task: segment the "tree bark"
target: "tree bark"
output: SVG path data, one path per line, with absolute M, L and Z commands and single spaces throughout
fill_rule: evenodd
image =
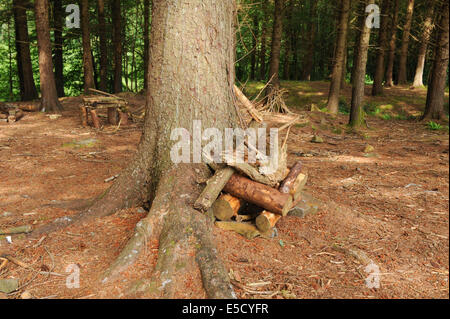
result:
M 266 22 L 266 20 L 263 21 L 261 36 L 261 48 L 259 54 L 259 60 L 260 66 L 259 79 L 260 81 L 266 78 L 266 64 L 267 42 L 267 34 L 268 30 Z M 262 0 L 262 10 L 264 18 L 266 17 L 267 13 L 268 0 Z
M 13 0 L 13 10 L 15 25 L 15 32 L 17 56 L 17 63 L 20 86 L 21 101 L 27 101 L 37 99 L 38 95 L 33 76 L 32 64 L 31 62 L 27 19 L 25 1 L 23 0 Z
M 436 51 L 431 72 L 431 77 L 428 89 L 426 105 L 426 108 L 422 119 L 441 119 L 445 117 L 444 109 L 445 89 L 447 74 L 449 63 L 449 2 L 445 0 L 440 8 L 441 16 L 439 24 L 437 27 L 438 33 L 438 38 L 437 45 L 435 49 Z
M 62 0 L 53 0 L 53 14 L 54 36 L 54 59 L 55 77 L 58 97 L 65 97 L 64 88 L 64 80 L 63 69 L 64 71 L 63 62 L 63 48 L 64 44 L 63 31 L 63 13 Z
M 92 57 L 90 40 L 89 15 L 89 4 L 88 0 L 81 0 L 81 21 L 82 37 L 83 57 L 84 79 L 84 92 L 86 95 L 90 94 L 89 89 L 91 88 L 95 88 L 94 74 L 93 61 Z
M 395 59 L 396 54 L 397 30 L 398 24 L 399 6 L 400 0 L 392 0 L 396 2 L 394 2 L 394 6 L 391 19 L 391 33 L 389 41 L 389 50 L 387 66 L 386 72 L 385 87 L 394 87 L 394 79 L 393 75 Z
M 258 12 L 255 12 L 253 16 L 253 22 L 252 43 L 251 64 L 250 80 L 251 79 L 252 80 L 256 79 L 257 58 L 257 50 L 258 40 L 257 42 L 259 31 L 259 25 Z
M 406 14 L 404 28 L 403 26 L 402 44 L 400 53 L 399 66 L 399 72 L 398 85 L 404 85 L 408 83 L 407 74 L 407 63 L 410 34 L 411 28 L 414 9 L 414 0 L 408 0 L 407 12 Z
M 107 39 L 105 17 L 105 7 L 104 0 L 98 0 L 97 3 L 98 11 L 99 33 L 100 57 L 100 82 L 99 86 L 100 90 L 105 92 L 108 91 L 108 60 L 107 43 Z
M 424 86 L 423 80 L 423 76 L 425 64 L 426 56 L 428 45 L 432 31 L 434 27 L 433 22 L 434 11 L 435 1 L 430 1 L 425 20 L 424 19 L 423 26 L 423 31 L 421 39 L 421 42 L 418 54 L 417 60 L 417 64 L 414 81 L 413 83 L 413 87 L 420 87 Z
M 271 53 L 269 69 L 269 79 L 270 83 L 267 87 L 266 96 L 270 96 L 273 92 L 278 90 L 280 86 L 279 71 L 280 62 L 281 44 L 282 34 L 283 28 L 282 24 L 283 22 L 284 0 L 275 0 L 274 15 L 274 19 L 272 35 Z
M 148 71 L 149 51 L 149 45 L 150 39 L 149 35 L 150 21 L 150 0 L 144 0 L 144 89 L 147 90 L 148 86 L 148 77 L 149 69 Z
M 50 39 L 49 12 L 48 13 L 49 5 L 48 0 L 35 0 L 35 10 L 36 30 L 38 43 L 39 59 L 39 66 L 41 89 L 41 110 L 47 112 L 57 112 L 62 110 L 63 108 L 58 99 L 55 78 L 53 71 L 52 52 L 52 48 Z
M 114 60 L 114 93 L 118 93 L 122 92 L 122 49 L 123 51 L 122 42 L 122 23 L 121 4 L 121 0 L 112 0 L 112 11 L 113 33 Z
M 360 25 L 361 33 L 358 45 L 358 54 L 354 62 L 355 64 L 354 82 L 353 84 L 351 108 L 350 118 L 349 125 L 354 128 L 358 128 L 364 124 L 364 113 L 362 109 L 362 103 L 364 98 L 366 69 L 368 53 L 369 43 L 370 43 L 371 29 L 367 27 L 365 19 L 362 19 L 362 25 Z M 367 0 L 367 5 L 373 4 L 376 0 Z
M 339 31 L 337 41 L 336 55 L 333 70 L 330 88 L 327 107 L 331 114 L 337 114 L 339 109 L 339 98 L 342 81 L 342 75 L 344 67 L 345 60 L 346 42 L 348 30 L 348 21 L 350 9 L 350 0 L 342 0 L 341 3 L 338 29 Z
M 383 95 L 383 83 L 385 72 L 385 57 L 387 46 L 388 18 L 389 13 L 391 8 L 391 0 L 383 0 L 381 12 L 381 23 L 380 27 L 379 34 L 376 63 L 375 70 L 374 81 L 372 89 L 372 96 Z

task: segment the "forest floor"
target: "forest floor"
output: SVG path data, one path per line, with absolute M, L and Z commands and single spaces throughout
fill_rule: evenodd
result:
M 358 133 L 350 131 L 345 127 L 351 92 L 349 87 L 344 89 L 340 115 L 335 119 L 320 111 L 310 112 L 312 103 L 322 109 L 327 98 L 328 82 L 286 82 L 282 85 L 290 91 L 286 101 L 291 109 L 308 117 L 311 121 L 310 125 L 293 127 L 289 136 L 289 164 L 302 160 L 310 173 L 306 190 L 324 204 L 317 213 L 303 218 L 285 217 L 277 225 L 278 237 L 272 239 L 260 238 L 248 240 L 235 233 L 214 229 L 220 255 L 235 282 L 235 290 L 239 298 L 449 298 L 449 142 L 448 123 L 441 123 L 441 129 L 432 131 L 428 124 L 408 119 L 423 110 L 427 91 L 404 88 L 387 89 L 383 97 L 367 97 L 368 129 Z M 52 119 L 42 113 L 29 113 L 16 124 L 0 123 L 0 229 L 28 224 L 38 227 L 60 217 L 75 213 L 84 203 L 105 191 L 112 182 L 105 180 L 120 173 L 133 157 L 141 134 L 139 126 L 134 124 L 115 131 L 115 127 L 107 126 L 101 131 L 80 127 L 78 109 L 81 97 L 62 99 L 66 110 L 61 118 Z M 144 262 L 138 264 L 114 287 L 101 285 L 98 278 L 119 253 L 133 233 L 135 225 L 147 212 L 137 207 L 82 225 L 67 228 L 23 245 L 21 239 L 13 236 L 11 245 L 4 236 L 0 238 L 0 253 L 6 250 L 35 270 L 9 263 L 0 269 L 0 279 L 18 278 L 20 287 L 17 292 L 7 296 L 0 293 L 0 298 L 19 298 L 25 290 L 36 298 L 120 298 L 122 289 L 149 272 L 154 264 L 158 243 L 148 242 Z M 71 289 L 66 286 L 67 276 L 73 272 L 74 265 L 80 269 L 80 288 Z M 366 281 L 374 267 L 379 269 L 380 288 L 367 288 Z M 186 287 L 193 286 L 183 297 L 203 298 L 203 292 L 186 278 Z M 362 252 L 373 261 L 371 270 L 351 254 L 352 250 Z M 144 96 L 125 94 L 134 108 L 145 104 Z M 250 82 L 246 92 L 252 96 L 263 84 Z M 322 137 L 324 143 L 310 143 L 314 134 Z

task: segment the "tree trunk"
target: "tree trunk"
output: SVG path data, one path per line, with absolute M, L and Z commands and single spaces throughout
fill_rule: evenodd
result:
M 431 74 L 431 78 L 429 84 L 425 111 L 422 119 L 441 119 L 445 117 L 444 108 L 445 88 L 449 63 L 449 2 L 445 0 L 440 9 L 442 15 L 438 27 L 437 25 L 438 35 L 438 39 Z
M 414 87 L 420 87 L 424 86 L 423 81 L 423 76 L 425 64 L 426 56 L 428 45 L 432 31 L 434 27 L 433 22 L 434 11 L 435 1 L 431 1 L 428 5 L 429 5 L 424 23 L 423 24 L 423 31 L 421 39 L 421 42 L 418 54 L 418 59 L 413 86 Z
M 63 13 L 62 0 L 53 0 L 53 7 L 54 9 L 53 14 L 54 36 L 54 59 L 55 77 L 58 97 L 65 97 L 64 88 L 64 80 L 63 69 L 64 71 L 63 62 L 63 48 L 64 44 L 63 31 Z
M 47 112 L 57 112 L 62 110 L 63 108 L 59 101 L 56 87 L 55 78 L 53 71 L 52 50 L 50 38 L 49 15 L 48 8 L 49 10 L 49 5 L 48 0 L 35 0 L 35 10 L 36 30 L 38 43 L 39 59 L 39 66 L 41 89 L 41 110 Z
M 310 11 L 308 28 L 308 32 L 309 37 L 307 47 L 307 52 L 304 61 L 303 66 L 303 70 L 301 79 L 304 81 L 310 81 L 313 68 L 314 59 L 315 45 L 316 29 L 317 29 L 316 25 L 316 21 L 317 1 L 315 0 L 310 0 Z
M 38 95 L 34 80 L 30 54 L 29 37 L 28 33 L 26 9 L 24 0 L 13 0 L 13 11 L 15 24 L 17 59 L 17 63 L 20 86 L 21 101 L 27 101 L 37 99 Z
M 106 30 L 105 15 L 105 9 L 104 0 L 98 0 L 97 4 L 98 8 L 99 35 L 100 51 L 100 82 L 99 87 L 101 91 L 108 92 L 108 63 L 107 40 Z
M 371 29 L 367 27 L 365 19 L 362 19 L 362 25 L 360 25 L 361 33 L 358 45 L 358 55 L 355 60 L 355 68 L 353 88 L 352 93 L 352 97 L 350 118 L 349 125 L 354 128 L 358 128 L 364 124 L 364 113 L 362 109 L 362 103 L 364 98 L 365 84 L 365 78 L 367 61 L 369 44 L 370 43 Z M 369 5 L 374 3 L 376 0 L 368 0 L 366 3 Z
M 114 59 L 114 93 L 118 93 L 122 92 L 122 25 L 121 4 L 121 0 L 112 0 L 112 11 L 113 33 Z
M 394 79 L 393 75 L 395 59 L 396 54 L 397 30 L 398 24 L 399 6 L 400 0 L 394 0 L 394 6 L 391 21 L 391 26 L 390 28 L 392 32 L 389 41 L 389 50 L 387 66 L 386 73 L 386 78 L 385 87 L 394 87 Z
M 266 64 L 267 42 L 267 34 L 268 30 L 267 25 L 265 20 L 262 25 L 261 40 L 261 48 L 259 54 L 259 60 L 260 66 L 259 79 L 260 81 L 265 79 L 266 77 Z M 264 18 L 266 17 L 267 13 L 268 0 L 262 0 L 262 10 Z
M 350 0 L 342 0 L 341 2 L 338 31 L 339 30 L 337 41 L 336 53 L 331 82 L 329 94 L 327 107 L 330 113 L 337 114 L 339 109 L 339 98 L 342 81 L 342 76 L 345 60 L 346 42 L 348 30 L 348 21 L 350 9 Z
M 408 4 L 407 11 L 405 19 L 405 23 L 403 29 L 402 44 L 400 53 L 399 68 L 399 73 L 398 84 L 403 85 L 407 84 L 407 63 L 410 34 L 411 28 L 414 9 L 414 0 L 409 0 Z
M 388 21 L 389 21 L 388 17 L 391 7 L 391 0 L 383 0 L 381 12 L 381 22 L 379 34 L 378 45 L 378 52 L 376 62 L 375 70 L 374 81 L 372 89 L 372 96 L 383 95 L 383 83 L 385 72 L 385 55 L 387 47 L 387 43 Z
M 280 86 L 279 71 L 280 60 L 281 46 L 282 33 L 283 29 L 282 27 L 284 6 L 284 0 L 275 0 L 274 15 L 274 19 L 272 35 L 271 53 L 269 69 L 269 78 L 270 83 L 267 87 L 266 95 L 270 96 L 273 92 L 278 90 Z
M 175 129 L 184 137 L 194 136 L 194 120 L 200 120 L 203 128 L 217 128 L 223 133 L 225 128 L 237 128 L 238 118 L 233 101 L 235 40 L 235 0 L 192 0 L 188 2 L 175 0 L 154 0 L 150 43 L 149 80 L 147 94 L 147 109 L 143 132 L 135 159 L 110 188 L 87 210 L 69 219 L 60 219 L 50 227 L 64 227 L 71 223 L 111 214 L 123 208 L 137 206 L 149 201 L 152 207 L 148 215 L 137 225 L 135 234 L 116 260 L 106 272 L 102 282 L 112 280 L 135 261 L 147 241 L 155 240 L 159 242 L 158 259 L 151 278 L 141 280 L 143 292 L 150 293 L 150 297 L 179 298 L 185 297 L 188 292 L 183 283 L 188 271 L 201 275 L 205 292 L 209 298 L 235 298 L 226 271 L 216 254 L 211 231 L 212 224 L 207 216 L 193 209 L 193 203 L 200 193 L 202 186 L 195 182 L 197 178 L 205 178 L 209 172 L 205 164 L 174 164 L 171 159 L 171 151 L 176 142 L 171 139 Z M 189 151 L 191 159 L 197 157 L 199 151 L 195 146 Z M 189 82 L 185 79 L 189 73 Z M 186 250 L 194 254 L 185 254 Z
M 148 86 L 148 75 L 149 69 L 148 71 L 149 53 L 149 44 L 150 40 L 149 36 L 150 20 L 150 0 L 144 0 L 144 89 L 147 90 Z
M 250 79 L 252 80 L 256 79 L 257 56 L 257 50 L 259 27 L 258 13 L 256 12 L 255 11 L 253 18 L 253 26 L 252 43 L 251 64 L 251 68 Z
M 88 0 L 81 0 L 81 23 L 83 55 L 84 81 L 84 92 L 86 95 L 90 94 L 89 88 L 95 88 L 94 73 L 92 56 L 91 49 L 90 39 L 89 18 L 89 4 Z

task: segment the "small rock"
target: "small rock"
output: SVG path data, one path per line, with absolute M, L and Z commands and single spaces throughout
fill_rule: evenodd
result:
M 144 208 L 140 207 L 137 209 L 138 214 L 139 213 L 142 214 L 146 213 L 146 210 Z
M 19 283 L 17 279 L 0 279 L 0 292 L 7 294 L 11 293 L 18 289 Z
M 322 137 L 315 135 L 311 141 L 313 143 L 324 143 L 324 141 Z
M 364 151 L 364 153 L 372 153 L 376 150 L 375 149 L 373 146 L 369 145 L 367 145 Z
M 29 291 L 26 291 L 22 293 L 20 297 L 22 298 L 20 299 L 33 299 L 33 297 Z

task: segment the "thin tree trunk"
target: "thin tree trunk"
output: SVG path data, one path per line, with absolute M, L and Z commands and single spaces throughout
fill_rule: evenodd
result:
M 342 0 L 341 2 L 339 19 L 338 24 L 338 36 L 337 41 L 335 61 L 333 69 L 331 82 L 328 100 L 327 108 L 331 114 L 337 114 L 339 107 L 339 98 L 342 81 L 342 76 L 345 62 L 346 42 L 348 30 L 348 21 L 350 9 L 350 0 Z
M 449 63 L 449 2 L 445 0 L 440 8 L 441 16 L 439 24 L 437 25 L 438 35 L 437 45 L 435 49 L 435 56 L 431 72 L 431 77 L 428 89 L 428 91 L 425 111 L 422 119 L 441 119 L 445 117 L 444 108 L 445 88 Z
M 282 33 L 283 29 L 282 25 L 283 21 L 284 0 L 275 0 L 274 15 L 274 19 L 272 35 L 271 53 L 269 69 L 269 79 L 270 83 L 267 88 L 266 95 L 270 96 L 273 92 L 278 90 L 280 86 L 279 71 L 280 62 L 281 46 Z
M 53 14 L 54 36 L 54 63 L 56 84 L 58 95 L 58 97 L 65 97 L 64 88 L 64 77 L 63 72 L 64 68 L 63 59 L 63 48 L 64 44 L 63 31 L 63 13 L 62 0 L 53 0 L 53 4 L 54 10 Z
M 35 0 L 35 10 L 36 30 L 38 43 L 39 59 L 39 66 L 41 89 L 41 105 L 40 110 L 48 112 L 57 112 L 62 110 L 63 108 L 59 101 L 56 87 L 55 78 L 53 71 L 52 53 L 52 49 L 50 37 L 49 16 L 49 5 L 48 0 Z
M 25 4 L 26 4 L 24 0 L 13 0 L 13 10 L 15 25 L 15 31 L 17 58 L 17 63 L 20 86 L 21 101 L 27 101 L 37 99 L 38 95 L 34 80 L 30 52 L 27 18 Z
M 376 64 L 375 69 L 374 81 L 372 89 L 372 96 L 383 95 L 383 83 L 385 72 L 385 58 L 387 46 L 387 40 L 388 24 L 389 18 L 388 18 L 391 7 L 391 0 L 383 0 L 381 12 L 381 23 L 380 27 L 378 43 Z
M 257 48 L 258 42 L 257 42 L 259 31 L 259 25 L 258 14 L 259 13 L 255 12 L 253 18 L 253 26 L 252 43 L 251 64 L 251 70 L 250 79 L 252 80 L 256 79 L 257 56 Z
M 353 88 L 352 93 L 352 97 L 350 118 L 349 125 L 354 128 L 358 128 L 364 124 L 364 113 L 362 107 L 364 97 L 365 85 L 365 80 L 368 51 L 370 40 L 371 33 L 371 29 L 367 27 L 365 18 L 362 21 L 362 25 L 360 25 L 361 33 L 358 45 L 358 55 L 355 60 L 355 64 L 356 66 L 355 70 Z M 373 4 L 376 0 L 368 0 L 367 3 L 368 5 Z
M 264 20 L 262 24 L 261 41 L 261 48 L 259 54 L 259 60 L 260 66 L 259 79 L 260 81 L 265 79 L 266 77 L 266 64 L 267 42 L 267 34 L 268 30 L 266 20 Z M 266 17 L 268 9 L 267 10 L 268 4 L 268 0 L 262 0 L 262 8 L 263 16 Z
M 400 53 L 399 68 L 399 73 L 398 84 L 403 85 L 407 84 L 408 80 L 407 79 L 407 63 L 410 34 L 411 28 L 414 9 L 414 0 L 409 0 L 407 10 L 404 27 L 403 28 L 402 44 Z
M 394 79 L 393 75 L 395 59 L 396 54 L 397 32 L 400 0 L 394 0 L 394 6 L 391 19 L 391 35 L 389 41 L 389 50 L 387 66 L 386 72 L 385 87 L 394 87 Z
M 414 87 L 420 87 L 424 86 L 423 81 L 423 76 L 425 64 L 426 56 L 428 45 L 432 31 L 434 27 L 433 22 L 434 11 L 435 1 L 430 1 L 425 20 L 423 24 L 423 34 L 422 32 L 421 42 L 418 54 L 418 59 L 413 86 Z
M 118 93 L 122 92 L 122 49 L 123 51 L 122 42 L 122 23 L 121 4 L 121 0 L 112 0 L 112 10 L 113 32 L 114 59 L 114 93 Z
M 92 56 L 90 40 L 89 20 L 89 4 L 88 0 L 81 0 L 81 21 L 82 37 L 83 57 L 84 79 L 84 94 L 90 94 L 89 88 L 95 88 L 94 73 L 93 63 Z
M 100 82 L 99 86 L 100 90 L 106 92 L 108 89 L 108 62 L 107 41 L 105 17 L 105 9 L 104 0 L 97 0 L 98 11 L 99 31 L 100 53 Z
M 303 64 L 303 68 L 301 80 L 306 81 L 310 81 L 313 68 L 314 58 L 315 47 L 316 29 L 317 29 L 316 24 L 317 2 L 316 0 L 310 0 L 309 7 L 310 5 L 308 28 L 307 34 L 309 35 L 307 47 L 307 52 Z

